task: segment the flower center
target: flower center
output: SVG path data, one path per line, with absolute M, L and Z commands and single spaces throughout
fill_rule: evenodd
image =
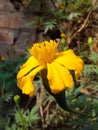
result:
M 49 41 L 51 42 L 45 41 L 41 43 L 38 43 L 34 44 L 32 48 L 29 50 L 30 54 L 34 56 L 40 63 L 41 65 L 45 65 L 45 67 L 47 63 L 51 63 L 54 59 L 56 55 L 57 48 L 58 44 L 54 41 L 52 40 Z

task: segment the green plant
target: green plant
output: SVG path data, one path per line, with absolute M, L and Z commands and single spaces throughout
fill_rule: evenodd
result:
M 68 123 L 68 125 L 73 126 L 76 128 L 74 129 L 83 130 L 89 130 L 89 129 L 93 130 L 97 130 L 98 118 L 97 116 L 98 112 L 98 104 L 97 102 L 98 98 L 94 97 L 96 96 L 88 95 L 82 95 L 78 97 L 76 101 L 75 99 L 73 104 L 74 104 L 73 106 L 72 104 L 73 108 L 75 104 L 75 107 L 77 106 L 77 108 L 81 106 L 82 109 L 84 107 L 83 113 L 84 112 L 88 115 L 83 117 L 75 116 L 73 119 L 73 120 Z
M 15 127 L 15 124 L 17 129 L 15 129 L 15 130 L 19 129 L 17 130 L 29 130 L 30 128 L 34 128 L 35 127 L 36 129 L 37 122 L 40 118 L 37 112 L 36 114 L 37 109 L 38 111 L 39 106 L 39 104 L 37 104 L 30 110 L 27 109 L 25 112 L 23 109 L 18 108 L 15 113 L 15 123 L 14 121 L 13 125 L 11 125 L 12 128 L 14 124 Z
M 20 65 L 24 60 L 24 58 L 20 58 L 15 61 L 9 60 L 11 59 L 6 59 L 2 61 L 1 59 L 0 64 L 0 129 L 3 129 L 4 125 L 5 127 L 7 123 L 8 125 L 12 119 L 14 112 L 14 106 L 13 99 L 13 95 L 17 93 L 20 93 L 19 89 L 17 87 L 16 74 L 18 70 Z
M 55 27 L 57 23 L 56 24 L 56 20 L 51 20 L 49 21 L 44 23 L 45 30 L 44 33 L 46 34 L 49 30 L 53 30 Z
M 72 3 L 72 7 L 74 11 L 80 11 L 82 13 L 87 12 L 90 6 L 91 2 L 91 0 L 74 0 Z M 85 9 L 83 10 L 80 9 L 82 8 L 85 7 Z
M 12 93 L 8 93 L 8 91 L 6 94 L 2 95 L 0 95 L 0 129 L 3 129 L 6 124 L 10 124 L 9 123 L 11 120 L 11 118 L 9 117 L 13 116 L 14 111 L 13 106 L 12 98 L 13 94 Z
M 89 56 L 89 60 L 95 63 L 95 65 L 98 61 L 98 53 L 94 51 L 90 52 L 93 53 Z
M 6 61 L 0 61 L 0 91 L 2 94 L 8 92 L 13 92 L 17 91 L 17 87 L 15 86 L 17 86 L 16 75 L 19 68 L 19 67 L 24 60 L 24 58 L 20 58 L 15 61 L 12 61 L 9 59 L 4 60 Z
M 38 121 L 40 118 L 37 111 L 38 111 L 39 105 L 40 104 L 36 104 L 30 111 L 29 109 L 25 110 L 21 108 L 20 108 L 19 104 L 15 104 L 17 105 L 17 107 L 14 112 L 12 117 L 7 118 L 10 119 L 12 118 L 13 119 L 8 122 L 5 122 L 4 126 L 1 126 L 5 129 L 8 130 L 12 129 L 10 130 L 27 130 L 35 128 L 34 129 L 38 126 L 37 125 Z

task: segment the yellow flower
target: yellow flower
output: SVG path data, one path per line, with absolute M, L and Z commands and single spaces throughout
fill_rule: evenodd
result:
M 62 52 L 57 52 L 58 43 L 52 40 L 49 41 L 51 42 L 45 41 L 41 43 L 37 43 L 33 45 L 29 52 L 31 55 L 28 59 L 20 68 L 20 70 L 17 75 L 18 82 L 18 86 L 22 91 L 22 93 L 27 94 L 30 96 L 33 96 L 34 94 L 34 89 L 33 80 L 35 76 L 39 71 L 43 72 L 45 69 L 47 72 L 47 76 L 43 78 L 45 79 L 48 79 L 49 86 L 51 91 L 51 93 L 56 94 L 68 88 L 70 88 L 72 87 L 74 83 L 73 78 L 70 72 L 70 70 L 74 70 L 76 78 L 77 79 L 80 77 L 83 67 L 84 64 L 82 59 L 81 59 L 77 56 L 74 54 L 73 50 L 69 50 Z
M 5 57 L 4 56 L 0 56 L 0 60 L 3 61 L 5 61 Z
M 66 34 L 64 33 L 62 33 L 60 34 L 61 38 L 66 38 Z

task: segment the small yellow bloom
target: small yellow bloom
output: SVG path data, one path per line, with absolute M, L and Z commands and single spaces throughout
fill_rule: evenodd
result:
M 5 57 L 4 56 L 0 56 L 1 61 L 5 61 Z
M 61 33 L 60 37 L 61 35 L 61 38 L 66 38 L 66 37 L 65 33 Z
M 40 71 L 47 70 L 47 77 L 44 78 L 48 79 L 48 81 L 51 92 L 51 93 L 56 94 L 68 88 L 70 88 L 72 87 L 74 83 L 73 78 L 70 72 L 70 70 L 74 70 L 76 78 L 77 79 L 80 77 L 83 67 L 84 64 L 82 59 L 74 54 L 73 50 L 69 50 L 62 52 L 57 52 L 58 43 L 52 40 L 49 41 L 51 42 L 45 41 L 41 43 L 37 43 L 33 45 L 29 51 L 29 52 L 31 55 L 26 62 L 20 68 L 20 70 L 17 75 L 18 82 L 18 86 L 22 91 L 22 93 L 27 94 L 30 96 L 32 96 L 34 95 L 34 91 L 33 80 L 36 74 Z

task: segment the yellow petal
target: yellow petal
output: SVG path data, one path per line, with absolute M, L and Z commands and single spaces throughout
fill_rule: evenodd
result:
M 30 96 L 33 96 L 34 94 L 34 86 L 33 86 L 31 78 L 27 76 L 25 79 L 24 84 L 22 88 L 22 93 L 26 94 Z
M 20 68 L 20 70 L 17 75 L 17 78 L 20 78 L 27 74 L 30 70 L 38 66 L 39 64 L 39 62 L 32 56 L 30 56 L 26 62 L 26 63 L 23 64 Z
M 45 66 L 38 66 L 38 67 L 31 71 L 28 75 L 29 76 L 33 79 L 37 73 L 41 71 L 41 70 L 45 68 Z
M 21 89 L 22 88 L 21 83 L 22 78 L 19 78 L 17 79 L 18 83 L 17 81 L 17 86 Z
M 22 92 L 26 94 L 31 95 L 33 94 L 33 89 L 34 89 L 33 85 L 32 81 L 33 83 L 33 79 L 38 72 L 44 68 L 44 66 L 38 66 L 38 67 L 34 69 L 29 73 L 27 75 L 20 78 L 18 78 L 18 84 L 17 82 L 18 87 L 22 90 Z M 33 88 L 32 89 L 32 87 L 33 87 Z M 31 90 L 32 90 L 32 91 L 31 92 Z
M 52 64 L 47 64 L 48 72 L 47 77 L 49 81 L 50 88 L 53 93 L 56 94 L 67 88 L 71 88 L 73 85 L 73 80 L 71 75 L 67 68 L 55 62 L 50 63 Z
M 83 69 L 84 63 L 83 61 L 80 57 L 76 56 L 72 50 L 67 50 L 69 51 L 64 51 L 66 52 L 62 53 L 62 55 L 56 58 L 55 61 L 56 62 L 66 67 L 70 70 L 74 70 L 76 75 L 76 77 L 77 79 L 80 75 Z

